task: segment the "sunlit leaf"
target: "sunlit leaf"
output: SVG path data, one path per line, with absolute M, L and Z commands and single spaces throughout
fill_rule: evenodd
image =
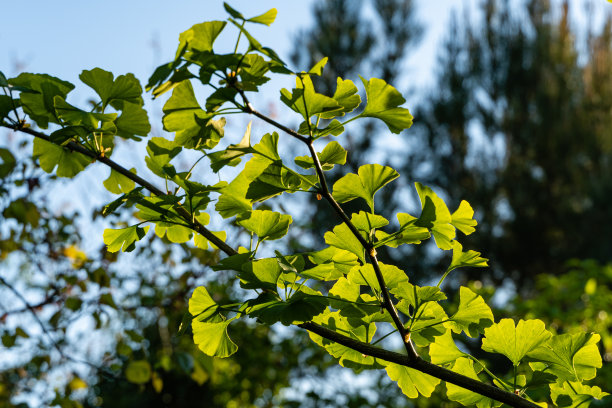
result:
M 456 333 L 463 331 L 470 337 L 478 337 L 485 329 L 493 324 L 494 317 L 490 307 L 485 302 L 483 298 L 475 293 L 467 287 L 460 286 L 460 300 L 457 312 L 450 318 L 449 327 Z
M 486 351 L 505 355 L 516 367 L 526 355 L 540 346 L 550 339 L 552 335 L 546 329 L 544 323 L 540 320 L 520 320 L 516 326 L 512 319 L 503 319 L 498 323 L 494 324 L 484 330 L 484 337 L 482 343 L 482 349 Z
M 358 170 L 358 175 L 350 173 L 339 179 L 333 186 L 333 196 L 338 202 L 343 203 L 359 198 L 363 198 L 369 206 L 372 212 L 374 212 L 374 194 L 381 188 L 388 183 L 399 177 L 398 173 L 390 167 L 377 164 L 362 165 Z
M 227 328 L 231 321 L 232 320 L 217 322 L 201 322 L 194 319 L 192 322 L 192 327 L 194 343 L 197 344 L 199 349 L 207 355 L 222 358 L 228 357 L 236 352 L 238 348 L 236 344 L 231 340 L 227 332 Z
M 450 331 L 447 331 L 446 333 L 440 336 L 436 337 L 434 342 L 430 344 L 429 353 L 431 363 L 441 365 L 451 363 L 464 356 L 465 354 L 458 349 Z
M 56 176 L 71 178 L 80 172 L 92 162 L 90 158 L 80 153 L 73 152 L 65 148 L 38 138 L 35 138 L 33 142 L 33 156 L 38 157 L 40 166 L 45 172 L 50 173 L 57 167 Z
M 321 153 L 317 153 L 320 162 L 323 170 L 326 171 L 333 169 L 335 164 L 343 165 L 346 162 L 347 152 L 337 141 L 333 141 L 328 143 Z M 295 163 L 305 169 L 314 168 L 314 163 L 311 156 L 300 156 L 295 158 Z
M 148 226 L 142 228 L 136 225 L 121 229 L 105 229 L 103 236 L 104 243 L 106 244 L 109 252 L 116 252 L 120 250 L 127 252 L 132 251 L 135 247 L 135 242 L 143 238 L 146 234 L 148 230 Z
M 338 225 L 331 231 L 326 232 L 324 236 L 325 242 L 329 245 L 346 250 L 354 254 L 365 264 L 365 255 L 364 253 L 365 249 L 346 224 L 343 223 Z
M 495 401 L 469 390 L 451 383 L 446 383 L 447 395 L 450 400 L 458 402 L 465 406 L 481 408 L 488 408 L 496 405 Z M 473 366 L 473 361 L 467 358 L 458 358 L 453 366 L 452 370 L 475 380 L 479 380 L 476 372 Z
M 276 212 L 265 210 L 252 210 L 247 218 L 242 218 L 237 223 L 257 235 L 260 240 L 275 240 L 285 236 L 292 221 L 292 219 L 290 215 L 283 214 Z
M 212 298 L 204 286 L 198 286 L 194 291 L 189 301 L 189 313 L 200 321 L 206 321 L 210 317 L 217 313 L 218 309 L 218 305 Z
M 560 379 L 565 381 L 590 380 L 596 376 L 596 369 L 602 367 L 602 359 L 597 344 L 600 339 L 600 335 L 593 333 L 575 333 L 573 334 L 565 334 L 553 336 L 550 340 L 528 354 L 529 360 L 541 362 L 546 364 L 546 371 L 554 374 Z
M 128 193 L 135 188 L 135 182 L 127 177 L 117 172 L 112 168 L 109 177 L 102 183 L 108 191 L 114 194 Z M 136 169 L 133 168 L 129 170 L 136 175 Z
M 425 374 L 415 369 L 392 363 L 388 363 L 386 370 L 391 380 L 395 381 L 406 396 L 410 398 L 416 398 L 420 395 L 427 397 L 431 396 L 435 388 L 440 382 L 440 380 L 427 374 Z
M 406 102 L 401 94 L 393 87 L 381 79 L 373 78 L 367 81 L 363 78 L 361 78 L 366 90 L 367 98 L 367 104 L 360 116 L 377 118 L 383 121 L 392 133 L 399 133 L 404 129 L 410 128 L 413 118 L 408 109 L 398 106 Z

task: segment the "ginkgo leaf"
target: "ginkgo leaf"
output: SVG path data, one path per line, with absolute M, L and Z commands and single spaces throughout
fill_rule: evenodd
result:
M 260 15 L 245 20 L 253 23 L 257 23 L 269 26 L 275 21 L 277 14 L 277 8 L 273 8 Z
M 528 354 L 530 361 L 538 361 L 547 364 L 546 371 L 552 373 L 562 380 L 568 381 L 585 380 L 590 380 L 596 376 L 596 369 L 602 367 L 602 359 L 597 344 L 600 339 L 600 335 L 593 333 L 576 333 L 572 334 L 565 334 L 554 336 L 549 341 Z
M 380 291 L 380 287 L 374 268 L 372 264 L 365 264 L 367 265 L 353 267 L 347 277 L 350 282 L 360 285 L 368 286 L 376 291 Z M 393 265 L 388 265 L 381 263 L 379 263 L 380 270 L 387 287 L 391 289 L 397 287 L 399 284 L 408 282 L 408 278 L 405 272 Z
M 270 325 L 279 322 L 286 326 L 297 324 L 312 320 L 316 316 L 325 311 L 329 302 L 317 291 L 318 295 L 312 295 L 299 291 L 285 301 L 279 299 L 268 293 L 261 294 L 258 298 L 253 301 L 248 303 L 246 310 L 249 316 L 257 318 L 259 322 Z
M 313 65 L 313 66 L 308 72 L 308 74 L 312 74 L 316 75 L 321 76 L 323 68 L 324 68 L 328 61 L 328 57 L 323 57 L 323 58 Z
M 149 226 L 142 228 L 136 225 L 121 229 L 105 229 L 103 236 L 103 240 L 106 245 L 109 252 L 116 252 L 120 250 L 125 252 L 129 252 L 135 249 L 135 242 L 143 238 L 146 234 L 149 228 Z
M 332 98 L 343 108 L 328 114 L 324 113 L 320 115 L 324 119 L 329 119 L 340 116 L 351 112 L 361 104 L 361 98 L 358 93 L 358 89 L 351 80 L 345 80 L 339 77 L 337 79 L 337 84 L 335 92 Z
M 447 206 L 441 198 L 429 187 L 417 182 L 415 184 L 422 206 L 422 213 L 415 225 L 430 229 L 438 247 L 444 250 L 448 250 L 452 248 L 452 240 L 456 237 L 455 227 L 451 224 L 452 218 Z
M 287 234 L 289 226 L 292 222 L 292 217 L 289 215 L 266 210 L 254 210 L 249 213 L 248 217 L 240 219 L 237 223 L 257 235 L 257 236 L 260 241 L 267 240 L 275 240 L 280 238 Z
M 448 331 L 440 336 L 436 337 L 434 342 L 430 344 L 429 353 L 431 363 L 441 365 L 451 363 L 464 356 L 465 356 L 465 353 L 459 350 L 454 340 L 450 331 Z
M 317 344 L 325 348 L 328 353 L 337 358 L 342 366 L 351 368 L 358 373 L 364 369 L 382 368 L 382 362 L 370 356 L 365 355 L 359 352 L 335 342 L 326 339 L 309 331 L 310 338 Z M 312 321 L 328 329 L 362 342 L 370 343 L 376 332 L 376 326 L 374 323 L 366 324 L 361 324 L 356 328 L 349 323 L 349 319 L 343 316 L 338 312 L 328 312 L 316 316 Z
M 33 156 L 38 157 L 40 166 L 45 172 L 50 173 L 57 167 L 56 173 L 58 177 L 66 177 L 71 178 L 83 170 L 91 163 L 91 159 L 84 155 L 79 153 L 70 151 L 65 148 L 36 137 L 33 142 Z
M 268 289 L 276 292 L 278 279 L 282 272 L 279 264 L 276 258 L 266 258 L 242 264 L 238 271 L 238 275 L 240 279 L 241 286 L 246 289 Z
M 286 89 L 281 89 L 281 101 L 296 112 L 301 114 L 305 121 L 309 122 L 310 118 L 314 115 L 318 115 L 340 110 L 342 108 L 337 101 L 325 95 L 316 92 L 310 76 L 306 74 L 302 74 L 296 77 L 296 87 L 291 92 Z
M 418 347 L 426 347 L 433 342 L 440 336 L 448 331 L 444 324 L 448 319 L 445 310 L 436 302 L 425 302 L 419 309 L 414 311 L 415 320 L 409 328 L 411 338 Z M 403 310 L 408 312 L 405 307 L 400 301 L 397 306 L 398 310 Z
M 401 282 L 389 291 L 396 296 L 401 301 L 405 301 L 414 307 L 430 301 L 438 301 L 447 299 L 446 295 L 441 291 L 439 287 L 430 286 L 420 287 L 412 284 L 406 281 L 407 282 Z
M 408 109 L 398 107 L 406 101 L 401 94 L 392 86 L 387 83 L 383 79 L 373 78 L 368 81 L 361 77 L 363 83 L 366 90 L 367 102 L 365 109 L 360 116 L 377 118 L 383 121 L 392 133 L 399 133 L 403 130 L 409 128 L 412 124 L 413 118 Z
M 417 398 L 420 394 L 426 397 L 430 397 L 436 387 L 440 382 L 440 380 L 427 374 L 426 374 L 414 369 L 393 363 L 389 363 L 386 368 L 387 373 L 392 381 L 395 381 L 406 396 L 410 398 Z
M 577 382 L 554 383 L 550 384 L 551 398 L 555 405 L 562 407 L 573 408 L 586 407 L 590 404 L 587 404 L 594 399 L 601 399 L 611 394 L 602 391 L 600 387 L 594 386 L 589 386 L 576 381 Z
M 308 257 L 311 262 L 316 265 L 332 264 L 335 270 L 337 270 L 342 275 L 348 274 L 352 267 L 359 264 L 359 261 L 357 256 L 349 251 L 331 246 L 319 251 L 309 253 Z
M 135 182 L 129 178 L 119 173 L 112 168 L 109 177 L 102 183 L 108 191 L 114 194 L 124 194 L 128 193 L 135 188 Z M 129 171 L 135 174 L 137 169 L 133 168 Z
M 473 219 L 474 213 L 473 209 L 467 201 L 462 200 L 458 208 L 451 216 L 452 220 L 451 222 L 453 226 L 454 226 L 466 235 L 469 235 L 475 231 L 475 226 L 477 225 L 477 221 Z
M 491 308 L 487 305 L 482 297 L 463 285 L 460 289 L 460 302 L 457 312 L 450 318 L 449 327 L 456 333 L 463 331 L 470 337 L 478 337 L 485 329 L 493 324 L 494 318 Z
M 343 165 L 346 162 L 347 152 L 337 141 L 333 141 L 328 143 L 321 153 L 317 153 L 322 169 L 326 171 L 333 169 L 335 164 Z M 305 169 L 314 168 L 314 163 L 311 156 L 300 156 L 295 158 L 295 163 L 299 166 Z
M 357 238 L 345 223 L 343 223 L 334 227 L 333 231 L 326 232 L 324 236 L 325 242 L 329 245 L 346 250 L 354 254 L 365 264 L 365 255 L 364 253 L 365 249 Z
M 218 305 L 212 298 L 209 294 L 205 287 L 201 286 L 195 289 L 189 301 L 189 313 L 200 321 L 205 321 L 212 316 L 217 313 L 218 309 Z
M 482 350 L 505 355 L 517 367 L 519 364 L 526 355 L 546 342 L 551 338 L 552 334 L 546 330 L 544 323 L 540 320 L 520 320 L 516 326 L 512 319 L 503 319 L 498 323 L 494 324 L 484 330 L 484 337 L 482 341 Z
M 191 51 L 212 51 L 214 41 L 228 23 L 220 21 L 210 21 L 194 25 L 189 29 L 179 35 L 179 45 L 177 51 L 177 57 L 179 57 L 181 50 L 184 48 Z
M 470 391 L 465 388 L 455 385 L 451 383 L 447 383 L 447 396 L 450 400 L 458 402 L 465 406 L 481 408 L 489 408 L 497 405 L 494 401 L 477 393 Z M 458 358 L 453 366 L 452 370 L 475 380 L 479 380 L 471 359 L 465 358 Z
M 381 228 L 388 225 L 389 221 L 380 215 L 368 213 L 361 211 L 358 213 L 353 213 L 351 216 L 351 221 L 354 226 L 359 230 L 365 232 L 368 236 L 373 229 Z
M 182 243 L 190 241 L 192 237 L 193 231 L 189 228 L 185 226 L 161 222 L 157 222 L 155 228 L 155 234 L 162 239 L 165 235 L 170 242 L 177 243 Z
M 479 252 L 474 251 L 470 250 L 463 252 L 463 247 L 458 241 L 454 240 L 451 243 L 453 254 L 451 263 L 447 270 L 447 273 L 457 268 L 464 267 L 488 267 L 488 259 L 481 257 Z
M 202 322 L 195 319 L 192 322 L 192 327 L 194 343 L 197 344 L 199 349 L 207 355 L 214 357 L 224 358 L 228 357 L 236 352 L 238 348 L 236 344 L 231 340 L 227 332 L 227 328 L 231 320 L 216 322 Z
M 374 196 L 377 191 L 388 183 L 396 179 L 399 175 L 395 170 L 390 167 L 377 164 L 362 165 L 358 170 L 358 175 L 350 173 L 339 179 L 333 186 L 333 196 L 338 202 L 342 203 L 350 201 L 357 198 L 363 198 L 369 206 L 373 214 L 374 212 Z

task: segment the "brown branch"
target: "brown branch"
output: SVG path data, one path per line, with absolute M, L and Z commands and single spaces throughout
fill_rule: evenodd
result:
M 82 154 L 104 164 L 119 173 L 145 188 L 153 194 L 159 196 L 168 195 L 151 183 L 106 157 L 95 153 L 89 150 L 77 143 L 72 141 L 63 146 L 63 147 L 75 152 Z M 175 207 L 180 216 L 186 221 L 191 228 L 202 235 L 209 241 L 228 255 L 235 255 L 237 252 L 191 216 L 188 210 L 179 205 Z M 41 132 L 36 131 L 30 128 L 21 127 L 16 125 L 12 126 L 2 122 L 2 126 L 13 130 L 23 132 L 46 141 L 52 143 L 49 136 Z
M 517 408 L 537 408 L 539 406 L 520 396 L 502 389 L 471 378 L 428 362 L 419 357 L 415 358 L 376 347 L 367 343 L 361 342 L 311 322 L 300 324 L 298 326 L 327 339 L 343 345 L 359 352 L 363 354 L 403 366 L 409 367 L 442 380 L 456 385 L 484 396 Z

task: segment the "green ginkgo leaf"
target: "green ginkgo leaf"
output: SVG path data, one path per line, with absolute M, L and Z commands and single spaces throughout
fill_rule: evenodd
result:
M 399 177 L 398 173 L 390 167 L 377 164 L 362 165 L 358 170 L 358 175 L 350 173 L 339 179 L 333 186 L 333 196 L 338 202 L 343 203 L 359 198 L 364 199 L 369 206 L 373 214 L 374 212 L 374 196 L 377 191 L 388 183 Z
M 380 291 L 380 286 L 374 269 L 372 264 L 365 264 L 367 265 L 353 267 L 347 277 L 349 281 L 355 284 L 366 286 L 368 286 L 376 291 Z M 388 289 L 392 289 L 403 283 L 404 284 L 408 282 L 408 278 L 405 272 L 393 265 L 387 265 L 379 262 L 380 271 Z
M 438 303 L 433 301 L 422 304 L 418 309 L 413 312 L 415 316 L 415 320 L 409 328 L 410 335 L 415 344 L 420 347 L 426 347 L 431 343 L 435 342 L 436 338 L 447 332 L 447 329 L 444 324 L 448 319 L 445 311 Z M 409 312 L 405 306 L 406 302 L 400 301 L 397 306 L 399 311 Z
M 365 249 L 357 238 L 345 223 L 343 223 L 334 227 L 333 231 L 329 231 L 325 233 L 324 238 L 326 243 L 331 246 L 348 251 L 354 254 L 365 264 Z
M 116 252 L 120 250 L 127 252 L 132 251 L 135 247 L 135 242 L 143 238 L 146 234 L 149 228 L 149 226 L 142 228 L 136 225 L 121 229 L 105 229 L 103 236 L 103 240 L 106 245 L 109 252 Z
M 326 171 L 333 169 L 335 164 L 342 165 L 346 163 L 347 152 L 338 142 L 334 141 L 328 143 L 321 153 L 317 153 L 321 165 L 323 170 Z M 312 157 L 308 156 L 300 156 L 295 158 L 295 163 L 305 169 L 314 168 L 314 163 Z
M 279 264 L 276 258 L 266 258 L 249 262 L 243 263 L 238 271 L 241 286 L 246 289 L 267 289 L 271 291 L 276 291 L 278 280 L 282 272 Z
M 337 81 L 337 86 L 333 98 L 342 108 L 336 111 L 331 112 L 328 114 L 324 113 L 320 115 L 324 119 L 329 119 L 340 116 L 351 112 L 361 104 L 361 98 L 358 93 L 358 89 L 351 80 L 344 80 L 338 76 Z
M 331 246 L 319 251 L 309 253 L 308 259 L 315 265 L 322 265 L 329 264 L 333 265 L 333 268 L 339 272 L 340 276 L 348 274 L 352 267 L 359 264 L 359 261 L 357 256 L 349 251 Z
M 102 183 L 108 191 L 114 194 L 126 194 L 135 188 L 135 182 L 129 178 L 119 173 L 112 168 L 109 177 Z M 129 171 L 136 175 L 136 170 L 137 169 L 133 168 Z
M 315 343 L 325 348 L 327 352 L 334 357 L 339 359 L 339 363 L 344 367 L 352 368 L 356 373 L 366 369 L 375 369 L 382 368 L 385 363 L 373 357 L 365 355 L 359 352 L 335 342 L 323 338 L 309 331 L 309 335 Z M 356 327 L 351 325 L 349 318 L 343 316 L 338 312 L 332 312 L 328 311 L 317 316 L 312 321 L 328 329 L 362 342 L 370 343 L 376 332 L 376 325 L 373 323 L 365 324 L 361 323 Z
M 73 152 L 65 148 L 36 137 L 33 142 L 33 156 L 38 157 L 40 166 L 45 172 L 50 173 L 57 167 L 56 173 L 58 177 L 64 177 L 71 178 L 83 170 L 93 161 L 85 155 L 75 152 Z
M 383 121 L 392 133 L 399 133 L 403 130 L 409 128 L 412 124 L 413 118 L 408 109 L 398 107 L 406 101 L 401 94 L 392 86 L 387 83 L 383 79 L 373 78 L 368 81 L 361 77 L 363 83 L 366 90 L 367 100 L 367 104 L 360 116 L 377 118 Z
M 465 406 L 481 408 L 489 408 L 498 405 L 495 401 L 469 390 L 451 383 L 446 383 L 447 395 L 450 400 L 458 402 Z M 452 370 L 475 380 L 479 380 L 471 359 L 465 358 L 458 358 L 453 366 Z
M 83 83 L 89 86 L 100 96 L 103 108 L 109 104 L 117 109 L 124 107 L 119 101 L 126 102 L 139 106 L 143 106 L 142 92 L 142 88 L 137 78 L 132 74 L 120 75 L 115 80 L 113 74 L 100 68 L 93 68 L 95 69 L 82 71 L 79 77 Z
M 465 353 L 459 350 L 454 340 L 450 331 L 448 331 L 440 336 L 436 337 L 435 341 L 430 344 L 429 353 L 431 363 L 441 365 L 455 362 L 458 359 L 465 356 Z
M 551 398 L 555 405 L 568 408 L 589 407 L 589 402 L 595 399 L 601 399 L 611 394 L 602 391 L 600 387 L 585 385 L 577 381 L 575 382 L 554 383 L 550 384 Z
M 410 398 L 417 398 L 420 394 L 426 397 L 430 397 L 436 387 L 440 382 L 440 380 L 427 374 L 425 374 L 417 370 L 407 367 L 392 363 L 389 363 L 386 368 L 387 373 L 392 381 L 395 381 L 406 396 Z
M 467 201 L 462 200 L 458 208 L 451 216 L 451 222 L 453 226 L 454 226 L 466 235 L 469 235 L 475 231 L 475 226 L 477 225 L 477 221 L 473 219 L 474 213 L 473 209 Z
M 74 89 L 74 85 L 68 82 L 46 74 L 41 74 L 21 73 L 19 76 L 9 79 L 8 83 L 14 87 L 20 87 L 31 91 L 20 93 L 20 102 L 25 113 L 41 128 L 46 129 L 49 123 L 59 123 L 56 114 L 53 101 L 55 96 L 59 96 L 65 98 L 70 91 Z
M 249 213 L 248 217 L 240 219 L 237 223 L 257 235 L 257 236 L 260 241 L 267 240 L 275 240 L 280 238 L 287 234 L 289 226 L 292 222 L 292 217 L 289 215 L 266 210 L 254 210 Z
M 552 334 L 546 330 L 544 323 L 540 320 L 520 320 L 516 326 L 512 319 L 503 319 L 498 323 L 494 324 L 484 330 L 484 337 L 482 341 L 482 350 L 505 355 L 512 362 L 514 366 L 518 366 L 522 360 L 526 355 L 546 342 L 551 338 Z
M 260 15 L 247 19 L 246 21 L 257 23 L 269 26 L 275 21 L 277 14 L 277 8 L 273 8 Z
M 351 221 L 357 229 L 366 233 L 368 236 L 372 230 L 384 227 L 384 226 L 388 225 L 389 221 L 380 215 L 368 213 L 361 211 L 358 213 L 353 213 L 351 216 Z
M 179 35 L 179 44 L 177 52 L 177 58 L 184 48 L 190 51 L 212 51 L 214 42 L 226 25 L 226 22 L 218 21 L 209 21 L 203 23 L 197 24 L 193 26 Z
M 600 335 L 593 333 L 575 333 L 573 334 L 565 334 L 554 336 L 549 341 L 528 354 L 530 361 L 534 361 L 541 362 L 546 364 L 546 371 L 552 373 L 562 380 L 567 381 L 577 381 L 590 380 L 596 376 L 596 369 L 602 367 L 602 359 L 597 344 L 600 339 Z
M 414 224 L 418 226 L 429 228 L 439 248 L 444 250 L 448 250 L 452 248 L 452 240 L 456 237 L 455 227 L 451 224 L 452 220 L 451 214 L 443 200 L 429 187 L 417 182 L 415 184 L 422 206 L 422 212 L 421 216 Z
M 189 301 L 189 313 L 200 321 L 205 321 L 217 313 L 219 306 L 212 298 L 204 286 L 200 286 L 195 289 Z
M 249 303 L 246 310 L 249 316 L 257 318 L 260 323 L 271 325 L 279 321 L 286 326 L 294 324 L 299 324 L 307 321 L 311 321 L 314 317 L 325 311 L 329 302 L 318 291 L 316 295 L 312 295 L 299 291 L 285 301 L 281 300 L 274 296 L 268 293 L 264 293 L 258 297 L 255 301 Z
M 192 327 L 194 343 L 197 344 L 199 349 L 207 355 L 214 357 L 224 358 L 228 357 L 236 352 L 238 348 L 236 344 L 231 340 L 227 332 L 227 328 L 231 320 L 216 322 L 201 322 L 195 319 L 192 322 Z
M 494 318 L 491 308 L 487 305 L 482 297 L 478 295 L 468 288 L 462 286 L 460 289 L 460 302 L 457 312 L 450 318 L 449 327 L 456 333 L 463 331 L 470 337 L 478 337 L 485 329 L 493 324 Z
M 308 72 L 308 74 L 313 74 L 319 76 L 322 74 L 322 71 L 328 61 L 328 57 L 323 57 L 323 58 L 313 65 L 313 66 Z
M 162 238 L 165 236 L 170 242 L 177 243 L 182 243 L 190 241 L 194 232 L 189 228 L 185 226 L 162 222 L 156 222 L 155 233 L 158 237 Z
M 291 92 L 286 89 L 281 89 L 281 101 L 297 113 L 301 114 L 305 121 L 309 122 L 310 118 L 315 115 L 320 115 L 324 113 L 329 113 L 335 111 L 339 111 L 342 107 L 337 101 L 325 95 L 316 92 L 310 76 L 306 74 L 302 74 L 296 77 L 296 87 Z
M 457 268 L 464 267 L 488 267 L 488 259 L 481 257 L 479 252 L 471 250 L 464 252 L 461 244 L 457 241 L 453 240 L 451 243 L 453 254 L 451 263 L 447 270 L 447 273 Z
M 430 286 L 420 287 L 407 282 L 400 282 L 398 285 L 390 290 L 400 301 L 404 301 L 414 307 L 430 301 L 438 301 L 447 299 L 446 295 L 441 291 L 439 287 Z

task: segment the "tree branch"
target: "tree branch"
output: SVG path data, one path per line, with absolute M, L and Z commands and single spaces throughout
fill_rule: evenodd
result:
M 415 369 L 439 379 L 456 385 L 484 396 L 517 408 L 539 408 L 539 406 L 518 395 L 460 374 L 428 362 L 419 357 L 415 358 L 394 352 L 382 349 L 346 336 L 311 322 L 298 324 L 298 326 L 327 339 L 343 345 L 366 355 L 407 367 Z
M 82 154 L 104 164 L 119 173 L 145 188 L 153 194 L 159 196 L 168 195 L 151 183 L 106 157 L 97 154 L 74 142 L 70 142 L 63 147 L 75 152 Z M 187 209 L 179 205 L 175 207 L 176 210 L 192 229 L 199 233 L 216 246 L 228 255 L 233 255 L 237 253 L 234 249 L 216 236 L 209 230 L 196 220 L 193 220 Z M 46 141 L 52 143 L 49 136 L 41 132 L 36 131 L 30 128 L 27 128 L 16 125 L 10 125 L 2 123 L 3 126 L 12 130 L 23 132 Z

